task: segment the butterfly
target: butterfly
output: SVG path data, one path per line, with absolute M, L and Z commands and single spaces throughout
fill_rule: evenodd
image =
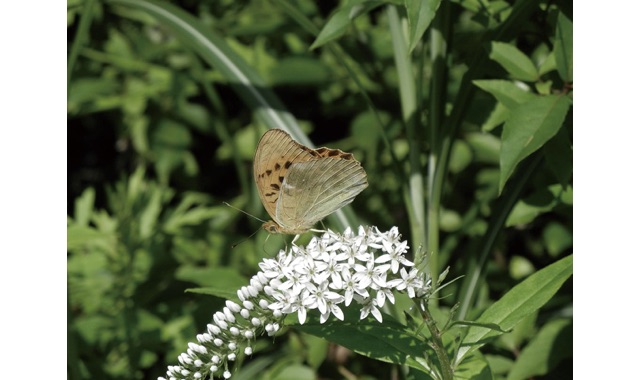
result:
M 368 186 L 366 172 L 352 154 L 336 149 L 323 148 L 312 149 L 298 143 L 285 131 L 278 129 L 270 129 L 260 139 L 254 157 L 254 178 L 262 203 L 272 220 L 264 223 L 263 228 L 271 233 L 300 234 L 310 230 L 316 223 L 335 211 L 352 202 L 354 198 Z

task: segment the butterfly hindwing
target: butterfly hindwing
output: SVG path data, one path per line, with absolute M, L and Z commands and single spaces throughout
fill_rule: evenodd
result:
M 315 158 L 312 154 L 301 145 L 296 142 L 284 131 L 277 129 L 271 129 L 264 134 L 259 143 L 254 158 L 254 179 L 257 185 L 260 198 L 265 208 L 272 219 L 275 219 L 276 211 L 276 205 L 280 192 L 281 187 L 289 167 L 295 162 L 303 162 Z
M 301 163 L 297 163 L 291 166 L 286 176 L 276 210 L 276 222 L 288 230 L 307 230 L 320 220 L 353 201 L 355 197 L 368 186 L 365 171 L 357 161 L 337 158 L 321 158 Z

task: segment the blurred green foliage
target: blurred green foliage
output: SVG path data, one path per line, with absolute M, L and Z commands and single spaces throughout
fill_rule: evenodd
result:
M 410 244 L 416 261 L 426 260 L 434 276 L 451 266 L 450 278 L 465 277 L 448 287 L 433 307 L 445 314 L 455 303 L 457 319 L 473 320 L 524 278 L 572 253 L 572 4 L 568 1 L 336 1 L 240 0 L 160 2 L 117 0 L 68 0 L 68 379 L 154 379 L 165 371 L 225 301 L 206 294 L 234 294 L 257 270 L 261 257 L 274 255 L 286 242 L 263 231 L 248 239 L 261 223 L 227 206 L 223 201 L 260 218 L 266 218 L 252 181 L 252 159 L 257 141 L 266 128 L 285 127 L 301 142 L 352 151 L 367 170 L 370 185 L 339 218 L 327 218 L 325 226 L 341 230 L 347 223 L 374 225 L 382 230 L 397 225 Z M 544 306 L 478 352 L 497 379 L 560 378 L 571 376 L 572 289 L 569 282 Z M 258 338 L 254 355 L 239 366 L 233 378 L 285 379 L 346 378 L 429 378 L 421 372 L 356 355 L 340 346 L 293 328 L 275 338 Z M 465 335 L 462 329 L 452 331 L 452 338 Z M 403 309 L 385 311 L 399 317 Z

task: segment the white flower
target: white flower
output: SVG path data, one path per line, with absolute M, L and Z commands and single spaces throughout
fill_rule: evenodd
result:
M 329 283 L 325 281 L 321 284 L 317 285 L 311 283 L 307 284 L 305 292 L 307 296 L 303 299 L 302 304 L 309 309 L 313 309 L 317 308 L 323 315 L 327 310 L 327 302 L 342 302 L 344 297 L 335 292 L 329 290 L 328 287 Z
M 384 250 L 389 253 L 379 256 L 374 262 L 378 263 L 390 262 L 391 268 L 392 273 L 397 273 L 399 269 L 400 264 L 407 266 L 413 266 L 413 263 L 404 257 L 404 253 L 408 250 L 407 241 L 394 245 L 387 241 L 383 241 L 382 243 Z
M 345 304 L 347 306 L 349 306 L 353 298 L 353 294 L 358 294 L 365 298 L 369 297 L 368 291 L 366 286 L 364 286 L 354 279 L 351 272 L 348 268 L 343 268 L 342 273 L 342 277 L 343 285 L 342 289 L 344 290 Z
M 326 323 L 332 315 L 338 320 L 345 320 L 341 305 L 349 306 L 354 300 L 361 306 L 360 319 L 366 318 L 371 314 L 377 321 L 382 322 L 382 314 L 379 309 L 388 301 L 395 303 L 394 291 L 406 291 L 410 297 L 422 296 L 430 292 L 430 281 L 426 283 L 422 276 L 404 256 L 408 248 L 406 241 L 401 241 L 397 228 L 381 233 L 378 229 L 360 226 L 356 235 L 350 228 L 341 235 L 330 230 L 314 238 L 305 247 L 295 245 L 295 238 L 289 251 L 281 250 L 275 259 L 266 258 L 259 265 L 261 271 L 252 277 L 248 285 L 238 290 L 237 294 L 240 304 L 230 300 L 226 301 L 222 310 L 214 313 L 205 333 L 196 335 L 197 343 L 189 343 L 187 351 L 178 357 L 181 366 L 169 366 L 167 372 L 168 379 L 175 380 L 216 377 L 230 378 L 229 363 L 235 361 L 238 355 L 251 355 L 253 351 L 251 345 L 256 337 L 264 333 L 272 337 L 280 330 L 287 315 L 297 313 L 299 323 L 304 324 L 310 311 L 318 310 L 320 323 Z
M 320 319 L 320 323 L 322 323 L 326 322 L 331 314 L 332 314 L 342 321 L 344 320 L 344 315 L 342 311 L 338 305 L 338 303 L 334 303 L 333 301 L 329 301 L 328 303 L 327 301 L 327 310 L 326 312 L 321 314 Z
M 385 299 L 389 299 L 389 300 L 392 304 L 395 303 L 395 298 L 390 288 L 381 288 L 377 290 L 376 297 L 376 302 L 379 307 L 383 307 L 385 302 Z
M 364 304 L 362 308 L 361 307 L 360 318 L 361 320 L 366 318 L 370 312 L 374 316 L 377 321 L 381 323 L 382 321 L 382 317 L 381 313 L 377 308 L 377 303 L 376 299 L 368 298 L 370 299 L 362 300 Z M 355 299 L 358 300 L 358 298 Z

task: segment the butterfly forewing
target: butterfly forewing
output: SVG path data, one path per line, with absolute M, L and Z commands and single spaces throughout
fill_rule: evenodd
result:
M 279 197 L 281 187 L 288 169 L 293 162 L 304 162 L 314 158 L 314 155 L 292 139 L 288 133 L 278 129 L 271 129 L 264 134 L 259 143 L 254 158 L 254 177 L 262 203 L 272 219 L 276 220 L 276 204 Z

